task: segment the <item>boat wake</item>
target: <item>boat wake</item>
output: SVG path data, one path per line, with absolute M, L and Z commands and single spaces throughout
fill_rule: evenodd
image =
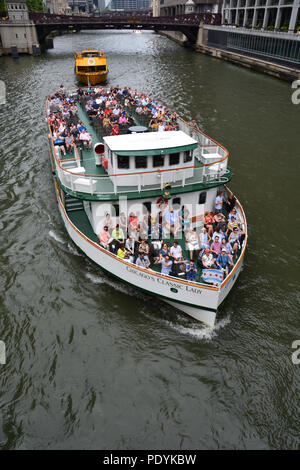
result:
M 62 244 L 65 244 L 65 240 L 64 240 L 60 237 L 52 230 L 49 231 L 49 236 L 55 240 L 56 241 Z
M 216 323 L 213 328 L 202 325 L 197 322 L 192 324 L 192 325 L 186 326 L 174 323 L 169 321 L 167 322 L 170 327 L 175 330 L 181 334 L 188 335 L 200 341 L 204 340 L 208 341 L 212 341 L 216 337 L 218 336 L 218 331 L 228 325 L 231 321 L 229 316 Z
M 105 284 L 110 286 L 111 287 L 112 287 L 120 292 L 127 294 L 131 294 L 128 288 L 117 283 L 107 278 L 101 277 L 101 276 L 90 273 L 86 273 L 85 275 L 87 279 L 91 280 L 93 283 L 98 284 Z

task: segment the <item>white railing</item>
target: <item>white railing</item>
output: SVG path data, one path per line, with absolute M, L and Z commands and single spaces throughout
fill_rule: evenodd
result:
M 180 187 L 197 184 L 205 184 L 215 182 L 226 183 L 230 172 L 227 169 L 228 153 L 227 149 L 211 138 L 200 131 L 200 129 L 191 129 L 188 123 L 182 119 L 178 118 L 179 129 L 193 137 L 198 143 L 198 148 L 194 150 L 194 165 L 167 170 L 154 170 L 121 174 L 109 174 L 105 175 L 87 174 L 84 166 L 80 166 L 80 157 L 76 148 L 74 161 L 68 160 L 62 160 L 59 147 L 54 145 L 51 133 L 52 150 L 56 172 L 57 176 L 64 187 L 73 191 L 91 194 L 122 194 L 152 190 L 163 190 L 164 184 L 169 183 L 174 187 Z M 126 186 L 129 175 L 133 176 L 136 183 L 134 185 Z M 68 94 L 76 94 L 75 90 L 68 90 Z M 153 183 L 153 178 L 156 174 L 157 182 Z

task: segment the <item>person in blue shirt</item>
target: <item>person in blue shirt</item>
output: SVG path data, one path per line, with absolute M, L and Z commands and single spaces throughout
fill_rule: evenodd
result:
M 190 261 L 190 263 L 186 265 L 186 279 L 190 281 L 196 281 L 197 269 L 193 261 Z
M 170 273 L 172 269 L 172 263 L 173 265 L 172 259 L 171 261 L 168 255 L 164 257 L 166 258 L 162 258 L 159 262 L 162 266 L 161 267 L 161 274 L 166 275 L 170 275 Z
M 226 249 L 222 248 L 222 250 L 220 254 L 218 256 L 216 260 L 216 263 L 219 268 L 223 270 L 224 274 L 225 272 L 227 277 L 229 270 L 229 266 L 233 266 L 233 264 L 229 256 L 226 251 Z

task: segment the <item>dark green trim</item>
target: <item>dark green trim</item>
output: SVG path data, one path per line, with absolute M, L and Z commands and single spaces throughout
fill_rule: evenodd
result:
M 198 144 L 190 144 L 184 146 L 165 148 L 167 149 L 155 149 L 147 150 L 125 151 L 118 151 L 111 149 L 111 151 L 117 155 L 122 156 L 143 156 L 164 155 L 171 154 L 196 149 L 198 146 Z

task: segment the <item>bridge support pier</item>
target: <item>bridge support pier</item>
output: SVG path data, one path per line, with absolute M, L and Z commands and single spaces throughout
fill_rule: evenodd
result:
M 12 55 L 13 57 L 17 57 L 20 54 L 40 55 L 40 47 L 36 31 L 35 25 L 29 22 L 27 23 L 19 23 L 13 24 L 9 23 L 0 25 L 0 54 L 7 55 Z

